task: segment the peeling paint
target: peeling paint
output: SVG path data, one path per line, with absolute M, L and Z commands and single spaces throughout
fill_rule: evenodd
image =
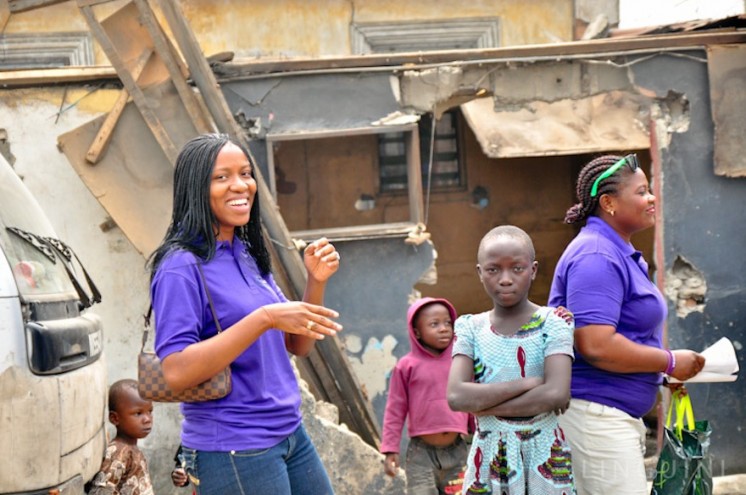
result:
M 120 89 L 116 88 L 111 89 L 83 87 L 68 87 L 67 90 L 63 88 L 27 88 L 11 90 L 0 92 L 0 104 L 12 108 L 23 108 L 25 112 L 28 107 L 43 106 L 50 104 L 64 111 L 74 107 L 83 112 L 94 114 L 104 113 L 110 111 L 120 93 Z M 54 119 L 57 114 L 49 114 L 49 118 Z
M 694 267 L 691 263 L 681 256 L 677 256 L 671 269 L 667 271 L 665 287 L 665 292 L 669 299 L 675 304 L 677 317 L 684 318 L 692 312 L 704 312 L 707 289 L 707 283 L 702 273 Z
M 665 98 L 661 99 L 661 108 L 667 121 L 669 133 L 684 133 L 689 130 L 690 120 L 690 104 L 686 95 L 669 90 Z
M 397 345 L 398 341 L 393 335 L 387 335 L 380 341 L 374 337 L 369 339 L 362 353 L 358 356 L 349 355 L 350 363 L 356 375 L 365 386 L 368 396 L 371 401 L 378 395 L 383 395 L 386 391 L 388 373 L 396 364 L 397 358 L 392 354 Z M 344 340 L 349 353 L 354 348 L 360 348 L 359 343 L 353 341 L 360 338 L 352 336 Z
M 691 122 L 690 111 L 690 105 L 687 97 L 683 94 L 669 91 L 666 97 L 658 100 L 657 102 L 651 105 L 651 117 L 654 121 L 655 129 L 659 147 L 661 150 L 669 148 L 673 133 L 684 133 L 688 131 Z

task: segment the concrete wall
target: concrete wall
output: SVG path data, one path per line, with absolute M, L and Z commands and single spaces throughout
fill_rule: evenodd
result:
M 710 97 L 707 66 L 694 58 L 676 58 L 662 55 L 632 66 L 635 80 L 640 87 L 655 93 L 662 102 L 687 101 L 682 110 L 660 120 L 658 141 L 662 164 L 661 174 L 663 218 L 661 253 L 669 302 L 668 336 L 671 347 L 701 350 L 725 336 L 734 342 L 742 370 L 746 361 L 743 350 L 746 339 L 746 260 L 740 247 L 746 245 L 746 231 L 743 227 L 746 208 L 746 179 L 721 177 L 714 174 L 713 153 L 714 131 L 710 110 Z M 746 472 L 746 459 L 743 455 L 746 439 L 742 432 L 746 429 L 745 401 L 746 384 L 742 377 L 733 383 L 693 384 L 688 386 L 693 402 L 696 419 L 709 419 L 712 425 L 713 476 Z M 705 287 L 703 303 L 690 296 L 679 297 L 688 289 Z M 703 52 L 691 52 L 691 56 L 704 57 Z
M 352 53 L 350 31 L 351 25 L 357 23 L 408 21 L 440 21 L 456 18 L 499 18 L 499 42 L 500 46 L 568 41 L 573 39 L 573 2 L 545 0 L 526 2 L 521 0 L 483 1 L 465 3 L 453 0 L 434 2 L 419 0 L 403 2 L 392 0 L 326 0 L 310 2 L 303 0 L 274 0 L 270 2 L 255 0 L 186 0 L 179 2 L 205 54 L 209 55 L 226 51 L 234 52 L 238 58 L 274 58 L 348 55 Z M 17 33 L 87 31 L 88 26 L 73 1 L 12 15 L 4 31 L 8 34 Z M 108 4 L 93 7 L 97 17 L 100 21 L 126 2 L 119 0 Z M 96 60 L 99 65 L 108 65 L 102 51 L 97 47 Z

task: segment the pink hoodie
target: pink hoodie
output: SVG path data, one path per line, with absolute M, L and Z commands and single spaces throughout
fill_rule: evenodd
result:
M 382 453 L 399 453 L 404 420 L 407 419 L 407 429 L 410 437 L 442 432 L 458 432 L 466 435 L 468 417 L 466 413 L 452 411 L 447 402 L 446 394 L 447 382 L 452 358 L 451 354 L 453 342 L 437 356 L 422 345 L 416 337 L 413 325 L 414 316 L 425 305 L 437 302 L 447 306 L 454 324 L 457 316 L 454 306 L 446 299 L 426 297 L 418 300 L 410 306 L 407 313 L 408 329 L 411 350 L 398 361 L 391 375 L 387 402 L 384 415 L 383 437 L 380 449 Z

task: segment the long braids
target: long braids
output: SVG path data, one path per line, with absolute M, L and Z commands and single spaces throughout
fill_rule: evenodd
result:
M 210 206 L 210 187 L 212 172 L 219 153 L 228 142 L 232 143 L 241 149 L 252 164 L 252 176 L 255 176 L 254 169 L 255 165 L 249 153 L 242 144 L 224 134 L 204 134 L 192 139 L 185 144 L 177 157 L 174 175 L 172 219 L 163 241 L 149 259 L 153 276 L 163 258 L 170 252 L 176 249 L 185 249 L 204 260 L 211 260 L 216 250 L 215 228 L 217 220 Z M 248 224 L 235 229 L 237 237 L 242 240 L 255 260 L 262 275 L 267 275 L 271 270 L 271 261 L 261 227 L 259 196 L 258 193 L 254 198 Z
M 576 195 L 579 202 L 567 210 L 565 217 L 564 222 L 570 224 L 580 222 L 595 214 L 602 194 L 613 194 L 617 192 L 618 186 L 622 179 L 622 173 L 616 173 L 611 176 L 604 179 L 599 183 L 596 196 L 591 198 L 591 192 L 592 186 L 596 179 L 615 163 L 624 157 L 621 156 L 611 155 L 605 155 L 596 158 L 585 165 L 581 170 L 578 176 L 576 187 Z

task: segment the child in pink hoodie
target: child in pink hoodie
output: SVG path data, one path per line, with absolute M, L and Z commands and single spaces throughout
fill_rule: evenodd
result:
M 451 350 L 453 342 L 453 327 L 457 314 L 452 304 L 447 299 L 426 297 L 416 301 L 409 307 L 407 317 L 411 350 L 397 362 L 390 379 L 388 398 L 384 415 L 383 434 L 381 452 L 385 454 L 385 473 L 394 477 L 400 464 L 399 452 L 403 426 L 406 418 L 410 439 L 406 455 L 407 494 L 460 494 L 468 451 L 463 435 L 467 434 L 468 414 L 451 410 L 446 399 L 446 390 L 451 361 Z

